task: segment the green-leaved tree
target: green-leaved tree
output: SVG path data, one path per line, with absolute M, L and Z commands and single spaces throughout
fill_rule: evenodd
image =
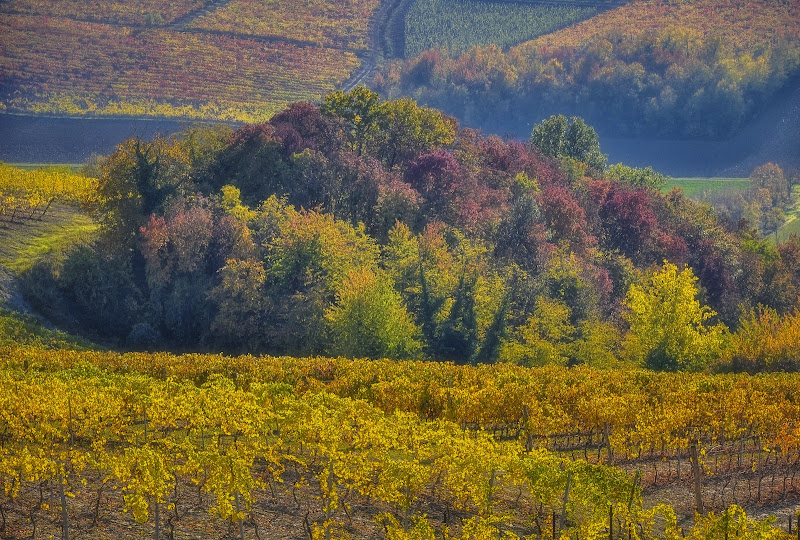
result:
M 538 124 L 533 129 L 530 141 L 535 146 L 545 155 L 558 158 L 570 158 L 585 163 L 595 169 L 602 171 L 605 167 L 607 157 L 601 153 L 597 134 L 594 128 L 586 124 L 581 117 L 572 117 L 568 120 L 564 115 L 554 115 Z

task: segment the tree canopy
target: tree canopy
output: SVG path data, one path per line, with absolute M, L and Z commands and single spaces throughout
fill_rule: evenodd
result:
M 594 131 L 578 118 L 554 117 L 533 129 L 532 145 L 477 133 L 407 99 L 383 101 L 368 89 L 331 94 L 322 104 L 296 103 L 265 124 L 195 131 L 149 142 L 131 138 L 101 161 L 99 191 L 93 210 L 103 227 L 100 240 L 32 269 L 26 282 L 30 302 L 43 310 L 116 345 L 254 352 L 431 358 L 463 363 L 505 361 L 529 364 L 643 365 L 656 369 L 699 369 L 723 358 L 747 366 L 740 356 L 723 354 L 727 326 L 735 334 L 743 315 L 759 304 L 783 317 L 795 310 L 800 289 L 800 240 L 776 244 L 761 239 L 753 229 L 719 219 L 710 206 L 693 202 L 677 191 L 664 195 L 657 190 L 665 178 L 652 170 L 605 164 Z M 775 202 L 787 192 L 786 176 L 773 165 L 755 171 L 752 188 Z M 792 365 L 786 359 L 768 365 Z

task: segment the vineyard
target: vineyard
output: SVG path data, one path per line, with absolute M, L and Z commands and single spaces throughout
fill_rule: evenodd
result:
M 759 0 L 707 0 L 696 2 L 664 2 L 652 1 L 629 2 L 621 8 L 605 12 L 590 20 L 542 37 L 521 47 L 521 52 L 543 48 L 575 47 L 601 39 L 621 39 L 623 28 L 626 40 L 633 40 L 638 36 L 670 28 L 675 31 L 675 47 L 681 44 L 690 49 L 706 38 L 714 37 L 726 47 L 739 51 L 750 51 L 756 46 L 766 43 L 778 43 L 782 40 L 797 40 L 796 30 L 800 22 L 800 13 L 795 2 L 763 2 Z
M 645 510 L 640 497 L 658 483 L 689 482 L 701 470 L 722 475 L 735 469 L 740 486 L 731 487 L 741 505 L 797 496 L 798 435 L 792 426 L 800 413 L 793 400 L 798 382 L 794 375 L 759 378 L 551 368 L 535 370 L 506 366 L 459 367 L 448 364 L 347 360 L 54 351 L 10 347 L 0 350 L 0 419 L 3 534 L 15 537 L 78 529 L 85 538 L 136 530 L 146 534 L 198 537 L 227 531 L 231 537 L 325 538 L 384 534 L 388 538 L 578 537 L 703 538 L 711 530 L 755 538 L 782 538 L 782 532 L 747 520 L 740 509 L 719 498 L 702 501 L 720 511 L 681 531 L 672 507 L 661 505 Z M 629 475 L 613 464 L 640 471 Z
M 367 42 L 367 23 L 378 2 L 352 4 L 342 17 L 338 3 L 303 4 L 305 12 L 293 4 L 243 6 L 233 1 L 227 6 L 195 2 L 166 3 L 153 0 L 144 4 L 106 1 L 102 8 L 82 2 L 47 3 L 17 0 L 0 5 L 0 24 L 4 29 L 0 42 L 0 111 L 69 116 L 140 116 L 261 122 L 290 102 L 318 99 L 348 78 L 358 66 Z M 253 22 L 268 13 L 263 23 Z
M 405 57 L 414 57 L 428 49 L 445 48 L 456 54 L 473 46 L 495 44 L 505 47 L 535 38 L 592 16 L 598 12 L 596 7 L 572 5 L 568 2 L 562 5 L 511 3 L 476 0 L 417 0 L 412 6 L 406 18 L 406 44 Z
M 54 203 L 67 203 L 78 204 L 92 199 L 97 189 L 97 180 L 79 175 L 57 170 L 23 170 L 0 163 L 0 223 L 13 223 L 27 220 L 44 218 Z
M 114 0 L 106 0 L 94 1 L 82 0 L 50 2 L 41 0 L 13 0 L 4 3 L 2 11 L 13 13 L 82 20 L 132 25 L 158 25 L 167 24 L 213 2 L 209 0 L 143 0 L 135 2 L 122 2 Z
M 367 28 L 372 13 L 377 9 L 379 2 L 375 0 L 350 0 L 342 2 L 332 2 L 325 0 L 312 2 L 298 1 L 233 0 L 225 6 L 208 15 L 198 18 L 191 24 L 190 28 L 308 42 L 329 47 L 342 48 L 352 51 L 363 51 L 369 47 Z

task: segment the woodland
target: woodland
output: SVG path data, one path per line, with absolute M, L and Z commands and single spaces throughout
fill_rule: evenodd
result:
M 100 225 L 100 238 L 33 265 L 21 278 L 27 299 L 50 319 L 94 339 L 125 348 L 333 355 L 447 360 L 462 363 L 507 361 L 523 365 L 645 366 L 657 369 L 775 370 L 796 368 L 800 241 L 795 236 L 780 244 L 762 236 L 778 227 L 796 177 L 769 163 L 754 171 L 749 190 L 719 209 L 688 199 L 678 190 L 662 194 L 665 177 L 651 170 L 606 164 L 594 130 L 578 117 L 555 116 L 536 126 L 528 142 L 505 140 L 460 127 L 455 119 L 406 98 L 385 101 L 368 89 L 329 93 L 319 106 L 297 102 L 266 122 L 239 128 L 198 126 L 171 137 L 126 140 L 111 154 L 86 164 L 84 173 L 99 178 L 96 191 L 82 203 Z

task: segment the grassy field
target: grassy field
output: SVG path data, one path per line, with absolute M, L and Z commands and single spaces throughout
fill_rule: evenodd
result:
M 729 190 L 743 192 L 749 187 L 750 183 L 749 178 L 715 178 L 688 177 L 684 178 L 671 178 L 661 190 L 665 193 L 669 193 L 675 187 L 679 187 L 688 198 L 699 198 L 710 193 Z
M 786 211 L 787 219 L 783 226 L 777 231 L 777 240 L 782 242 L 788 239 L 792 234 L 796 235 L 800 235 L 800 186 L 794 186 L 793 191 L 793 198 L 794 202 L 792 206 Z
M 54 205 L 42 220 L 26 220 L 20 223 L 0 222 L 0 265 L 14 273 L 23 271 L 31 267 L 36 260 L 44 256 L 62 254 L 68 247 L 90 239 L 97 229 L 97 224 L 89 217 L 71 205 Z

